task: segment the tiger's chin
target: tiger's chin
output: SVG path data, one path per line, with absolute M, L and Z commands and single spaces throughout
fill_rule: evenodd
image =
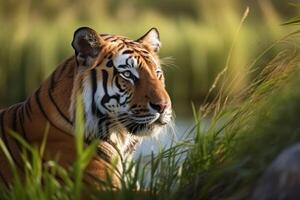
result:
M 156 124 L 136 124 L 136 127 L 134 128 L 127 128 L 128 132 L 129 133 L 136 136 L 140 136 L 140 137 L 156 135 L 157 134 L 162 130 L 163 126 Z
M 128 132 L 129 133 L 136 136 L 142 136 L 140 137 L 147 136 L 152 136 L 160 133 L 162 129 L 168 125 L 170 123 L 171 119 L 166 119 L 158 116 L 154 119 L 148 122 L 142 123 L 133 121 L 130 125 L 126 126 L 126 128 Z

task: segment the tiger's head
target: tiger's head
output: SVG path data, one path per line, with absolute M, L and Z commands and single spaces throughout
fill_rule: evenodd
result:
M 72 45 L 75 51 L 77 66 L 77 72 L 74 85 L 76 91 L 81 91 L 85 110 L 86 134 L 86 139 L 99 138 L 104 138 L 114 131 L 122 131 L 135 136 L 139 136 L 152 135 L 166 125 L 170 123 L 172 114 L 171 101 L 169 96 L 165 88 L 164 77 L 159 58 L 157 54 L 159 50 L 160 46 L 159 32 L 156 28 L 152 28 L 138 40 L 133 40 L 120 36 L 105 34 L 99 34 L 91 28 L 83 27 L 75 31 Z

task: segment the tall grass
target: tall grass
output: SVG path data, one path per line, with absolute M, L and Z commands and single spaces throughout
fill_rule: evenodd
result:
M 296 88 L 299 83 L 299 69 L 300 65 L 298 55 L 294 52 L 287 52 L 274 60 L 275 63 L 269 66 L 269 71 L 263 74 L 245 95 L 246 99 L 243 103 L 236 107 L 225 106 L 215 117 L 211 128 L 207 131 L 200 133 L 201 137 L 200 142 L 196 142 L 183 168 L 183 174 L 187 175 L 184 179 L 185 185 L 179 193 L 182 194 L 182 199 L 250 199 L 252 192 L 257 180 L 267 166 L 281 150 L 299 141 L 299 124 L 297 121 L 297 117 L 299 110 L 299 95 Z M 219 128 L 215 124 L 222 124 Z M 220 122 L 215 123 L 215 119 Z

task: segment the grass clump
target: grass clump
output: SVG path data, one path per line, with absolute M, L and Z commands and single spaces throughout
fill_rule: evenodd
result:
M 230 108 L 230 105 L 223 107 L 220 112 L 215 115 L 213 124 L 224 124 L 219 127 L 215 126 L 205 131 L 196 133 L 202 137 L 196 142 L 189 154 L 183 166 L 183 188 L 179 189 L 179 193 L 183 199 L 249 199 L 256 184 L 258 179 L 270 162 L 285 148 L 299 141 L 300 137 L 300 125 L 298 121 L 298 117 L 300 109 L 300 94 L 298 88 L 300 80 L 300 63 L 299 56 L 294 52 L 286 52 L 281 54 L 272 61 L 267 69 L 261 73 L 259 80 L 256 82 L 242 95 L 245 100 L 238 106 Z

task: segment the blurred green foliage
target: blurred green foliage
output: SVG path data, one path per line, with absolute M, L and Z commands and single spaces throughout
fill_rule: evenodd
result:
M 157 27 L 160 31 L 162 43 L 161 57 L 172 57 L 165 60 L 166 64 L 167 87 L 173 99 L 175 111 L 181 114 L 189 110 L 191 101 L 197 104 L 201 103 L 205 97 L 216 76 L 225 66 L 229 50 L 233 46 L 231 58 L 228 63 L 228 75 L 234 82 L 226 92 L 230 96 L 237 93 L 248 85 L 252 78 L 246 72 L 251 61 L 273 42 L 290 31 L 291 27 L 279 26 L 290 17 L 299 14 L 299 7 L 293 6 L 284 1 L 276 0 L 249 1 L 229 0 L 224 1 L 216 0 L 191 0 L 187 1 L 179 0 L 135 0 L 131 1 L 119 0 L 83 1 L 39 0 L 0 0 L 0 23 L 1 27 L 0 36 L 0 107 L 6 106 L 25 99 L 54 69 L 57 64 L 72 54 L 71 42 L 74 30 L 81 26 L 90 26 L 100 32 L 124 35 L 134 39 L 140 36 L 153 26 Z M 250 12 L 238 35 L 235 35 L 246 6 L 250 6 Z M 263 59 L 268 59 L 277 53 L 279 47 L 274 47 Z M 280 44 L 291 47 L 298 42 L 290 39 L 288 43 L 284 42 Z M 265 60 L 258 60 L 257 67 L 264 64 Z M 232 46 L 234 40 L 238 41 Z

